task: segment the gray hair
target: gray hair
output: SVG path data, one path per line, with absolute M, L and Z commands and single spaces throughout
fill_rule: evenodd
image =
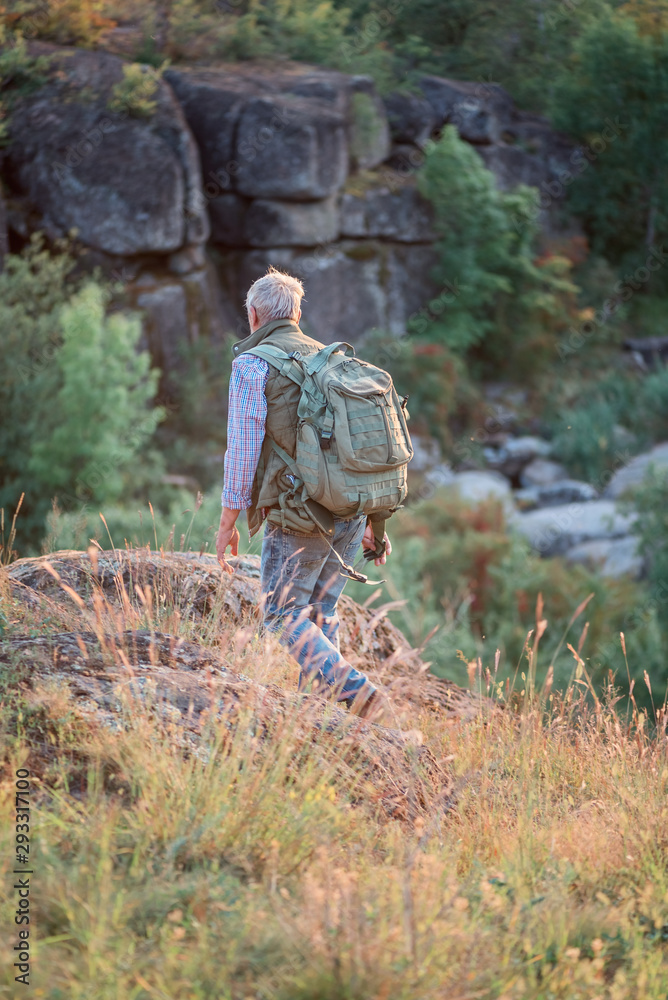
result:
M 290 319 L 296 322 L 299 315 L 301 299 L 305 296 L 302 284 L 297 278 L 270 267 L 265 275 L 254 282 L 247 293 L 246 302 L 246 310 L 250 311 L 251 306 L 255 308 L 259 319 L 264 323 L 277 319 Z

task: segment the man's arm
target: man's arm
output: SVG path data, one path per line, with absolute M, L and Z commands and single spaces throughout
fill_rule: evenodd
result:
M 226 548 L 230 546 L 232 556 L 238 555 L 239 533 L 235 525 L 240 510 L 250 508 L 252 501 L 252 488 L 265 434 L 267 408 L 265 390 L 269 369 L 267 362 L 252 355 L 242 355 L 233 361 L 229 391 L 227 448 L 224 463 L 225 481 L 221 499 L 223 508 L 216 543 L 217 556 L 223 569 L 228 572 L 234 571 L 225 558 Z

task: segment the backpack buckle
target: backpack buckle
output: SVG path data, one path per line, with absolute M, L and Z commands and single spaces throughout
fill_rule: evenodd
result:
M 289 354 L 289 358 L 299 361 L 301 360 L 302 356 L 301 352 L 297 350 L 296 350 Z
M 331 447 L 331 441 L 333 434 L 333 430 L 323 430 L 320 435 L 320 444 L 322 450 L 329 450 Z

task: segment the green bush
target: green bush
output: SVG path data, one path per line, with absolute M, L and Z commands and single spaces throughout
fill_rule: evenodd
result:
M 103 16 L 102 12 L 105 4 L 99 0 L 60 0 L 56 3 L 45 3 L 40 0 L 6 0 L 0 12 L 0 19 L 29 39 L 41 38 L 63 45 L 93 46 L 104 31 L 113 26 L 113 22 Z
M 568 187 L 570 208 L 581 216 L 595 250 L 618 264 L 642 254 L 643 264 L 648 248 L 660 245 L 668 232 L 667 196 L 668 148 L 663 140 L 663 110 L 668 100 L 668 36 L 664 27 L 650 33 L 632 17 L 615 11 L 592 22 L 575 45 L 572 57 L 564 63 L 553 96 L 553 122 L 583 145 L 588 157 L 583 152 L 574 169 L 575 181 Z M 665 277 L 660 273 L 658 279 L 665 285 Z M 625 13 L 634 9 L 628 4 Z
M 126 491 L 139 488 L 160 469 L 161 462 L 145 450 L 163 413 L 152 405 L 158 373 L 150 370 L 149 354 L 137 350 L 141 330 L 138 318 L 119 313 L 104 315 L 109 295 L 93 281 L 68 287 L 65 281 L 75 262 L 65 252 L 51 256 L 36 237 L 23 255 L 8 255 L 0 281 L 0 326 L 4 332 L 5 377 L 0 384 L 0 409 L 6 417 L 0 426 L 0 461 L 3 473 L 0 489 L 0 507 L 13 511 L 22 492 L 26 495 L 18 526 L 18 548 L 22 555 L 38 546 L 54 495 L 69 509 L 78 509 L 87 503 L 114 502 Z
M 127 113 L 135 117 L 142 118 L 149 118 L 156 112 L 157 102 L 152 99 L 158 90 L 159 76 L 154 68 L 136 63 L 122 66 L 123 79 L 112 88 L 112 95 L 108 103 L 109 110 L 118 113 Z
M 0 147 L 7 144 L 12 105 L 16 97 L 31 92 L 43 84 L 50 61 L 47 56 L 33 57 L 29 55 L 26 42 L 22 35 L 8 30 L 0 19 Z
M 536 260 L 533 246 L 538 229 L 534 190 L 521 186 L 510 194 L 499 191 L 492 173 L 486 169 L 474 149 L 460 139 L 454 126 L 447 125 L 440 140 L 428 149 L 425 164 L 417 178 L 421 192 L 433 203 L 440 261 L 435 277 L 444 291 L 429 306 L 429 312 L 416 318 L 408 328 L 476 361 L 480 374 L 505 368 L 528 376 L 553 359 L 556 332 L 565 326 L 575 287 L 567 276 L 571 264 L 564 258 L 555 256 Z
M 613 369 L 599 378 L 573 383 L 568 393 L 558 394 L 551 404 L 552 414 L 547 420 L 554 434 L 553 449 L 555 456 L 565 463 L 573 475 L 591 482 L 604 481 L 604 473 L 617 468 L 631 457 L 665 436 L 668 417 L 668 368 L 664 367 L 648 375 Z
M 650 470 L 641 488 L 634 491 L 632 508 L 637 514 L 634 529 L 639 538 L 639 546 L 648 563 L 648 579 L 653 599 L 653 607 L 646 609 L 655 612 L 664 635 L 668 632 L 668 472 L 662 471 Z
M 454 432 L 473 422 L 479 410 L 480 399 L 479 392 L 470 380 L 463 359 L 444 346 L 416 337 L 398 337 L 376 332 L 366 337 L 359 352 L 362 357 L 390 372 L 400 395 L 408 395 L 408 409 L 411 416 L 411 430 L 433 436 L 446 448 L 452 445 Z
M 543 559 L 531 552 L 525 540 L 507 531 L 501 505 L 492 500 L 472 507 L 462 502 L 446 488 L 424 501 L 417 500 L 393 518 L 388 527 L 394 553 L 382 569 L 371 567 L 370 579 L 387 578 L 381 595 L 387 600 L 405 601 L 405 607 L 389 615 L 416 647 L 426 642 L 424 655 L 436 674 L 467 684 L 467 664 L 480 656 L 483 667 L 494 671 L 496 649 L 500 650 L 499 680 L 512 679 L 516 670 L 526 672 L 525 644 L 529 631 L 536 629 L 536 609 L 541 595 L 548 627 L 541 640 L 538 682 L 542 683 L 552 662 L 556 688 L 565 688 L 576 665 L 567 643 L 576 647 L 586 622 L 588 627 L 582 654 L 593 681 L 602 686 L 612 669 L 620 686 L 628 689 L 627 672 L 618 633 L 625 631 L 631 675 L 641 682 L 646 669 L 657 690 L 664 691 L 668 678 L 661 634 L 649 587 L 627 579 L 605 580 L 579 566 L 570 566 L 560 559 Z M 368 588 L 354 583 L 349 592 L 359 601 L 368 597 Z M 576 609 L 592 594 L 586 609 L 572 621 Z M 647 700 L 642 691 L 635 691 L 640 700 Z

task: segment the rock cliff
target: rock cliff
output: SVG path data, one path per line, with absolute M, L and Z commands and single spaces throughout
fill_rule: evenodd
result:
M 270 66 L 247 63 L 169 68 L 161 78 L 145 67 L 153 110 L 117 98 L 127 64 L 114 54 L 36 44 L 34 48 L 52 59 L 46 86 L 16 102 L 2 173 L 9 197 L 8 226 L 19 239 L 38 227 L 55 236 L 75 230 L 90 259 L 126 284 L 129 302 L 145 311 L 147 340 L 159 364 L 171 370 L 179 366 L 177 345 L 183 340 L 245 331 L 243 300 L 247 286 L 271 264 L 289 268 L 308 283 L 303 322 L 306 330 L 325 340 L 356 340 L 374 327 L 402 333 L 408 320 L 437 290 L 430 276 L 435 259 L 430 207 L 415 189 L 415 173 L 423 159 L 425 146 L 449 122 L 478 151 L 504 189 L 522 181 L 550 191 L 571 150 L 541 119 L 519 112 L 503 88 L 424 76 L 416 93 L 378 96 L 371 79 L 291 62 Z

